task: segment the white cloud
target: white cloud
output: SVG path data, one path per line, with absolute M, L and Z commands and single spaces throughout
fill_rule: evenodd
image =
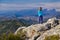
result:
M 60 3 L 58 2 L 59 3 L 56 2 L 54 3 L 38 3 L 26 4 L 8 4 L 0 3 L 0 10 L 19 10 L 32 8 L 37 8 L 41 6 L 44 8 L 49 8 L 47 9 L 52 8 L 60 9 L 60 4 L 59 6 Z

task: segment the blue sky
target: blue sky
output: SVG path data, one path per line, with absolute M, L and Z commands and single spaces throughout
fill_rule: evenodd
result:
M 60 0 L 0 0 L 0 10 L 17 10 L 26 9 L 33 8 L 37 8 L 41 6 L 47 8 L 55 8 L 60 10 Z
M 0 3 L 35 3 L 46 2 L 60 2 L 60 0 L 0 0 Z

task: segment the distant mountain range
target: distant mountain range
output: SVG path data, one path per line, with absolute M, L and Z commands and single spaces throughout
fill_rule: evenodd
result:
M 17 11 L 16 14 L 17 17 L 22 16 L 38 16 L 38 9 L 27 9 L 25 10 Z M 56 9 L 52 9 L 48 10 L 49 9 L 43 9 L 43 12 L 44 16 L 52 15 L 50 16 L 55 15 L 56 15 L 57 12 Z
M 0 11 L 0 16 L 9 16 L 16 15 L 17 17 L 20 16 L 18 17 L 23 16 L 33 16 L 37 15 L 37 13 L 38 9 L 25 9 L 23 10 L 19 10 L 21 11 L 16 10 L 18 11 L 12 10 L 4 11 Z M 46 15 L 50 15 L 54 14 L 52 15 L 56 14 L 57 10 L 56 12 L 56 9 L 52 9 L 48 10 L 49 9 L 43 9 L 43 14 Z
M 16 16 L 16 18 L 19 17 L 25 17 L 23 18 L 27 17 L 31 18 L 31 17 L 35 16 L 33 17 L 38 17 L 37 11 L 39 10 L 37 9 L 26 9 L 22 10 L 19 11 L 17 10 L 18 11 L 14 10 L 9 11 L 11 10 L 5 11 L 0 11 L 0 19 L 4 18 L 3 19 L 5 18 L 6 19 L 14 19 Z M 55 17 L 60 18 L 60 12 L 57 12 L 56 9 L 48 9 L 50 10 L 46 9 L 43 9 L 44 18 L 48 18 Z M 33 19 L 34 18 L 32 18 L 32 19 Z

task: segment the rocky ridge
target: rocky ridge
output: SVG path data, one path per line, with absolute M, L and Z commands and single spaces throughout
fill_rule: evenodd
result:
M 18 28 L 16 32 L 14 34 L 16 35 L 21 29 L 24 33 L 25 31 L 26 40 L 44 40 L 45 36 L 48 35 L 46 36 L 56 34 L 60 34 L 60 19 L 58 19 L 54 17 L 54 18 L 49 19 L 46 23 L 41 24 L 37 24 L 26 27 L 22 27 Z

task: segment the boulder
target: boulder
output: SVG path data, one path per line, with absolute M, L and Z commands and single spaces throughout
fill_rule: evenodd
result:
M 24 29 L 25 28 L 27 27 L 19 27 L 14 34 L 15 34 L 16 36 L 19 31 Z
M 54 27 L 59 24 L 59 20 L 55 17 L 54 18 L 48 19 L 47 24 L 51 24 L 51 28 Z
M 40 36 L 37 40 L 44 40 L 46 36 L 57 35 L 59 34 L 60 36 L 60 25 L 57 25 L 56 27 L 46 31 L 47 32 L 43 33 L 44 34 Z
M 40 24 L 35 24 L 37 25 L 32 25 L 22 30 L 26 31 L 26 37 L 30 39 L 28 40 L 34 40 L 34 38 L 42 33 L 42 32 L 39 31 L 43 31 L 47 29 L 47 28 L 43 26 L 45 25 Z

